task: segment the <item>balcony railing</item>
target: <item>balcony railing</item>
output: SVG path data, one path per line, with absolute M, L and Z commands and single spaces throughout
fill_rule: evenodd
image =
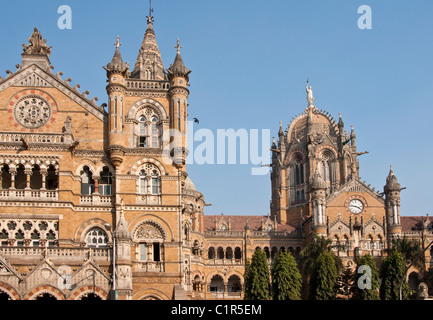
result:
M 30 201 L 58 201 L 58 190 L 45 190 L 39 189 L 35 190 L 31 189 L 0 189 L 0 200 L 7 200 Z
M 24 138 L 27 143 L 46 144 L 60 144 L 64 143 L 64 134 L 54 134 L 32 133 L 31 134 L 27 133 L 26 134 L 15 132 L 4 132 L 0 134 L 0 143 L 4 142 L 9 143 L 21 143 L 21 139 Z
M 158 262 L 135 262 L 134 265 L 134 271 L 139 272 L 164 272 L 165 270 L 164 262 L 160 262 L 162 261 Z
M 56 258 L 64 260 L 85 260 L 91 258 L 97 261 L 111 261 L 111 252 L 110 248 L 76 248 L 44 247 L 0 247 L 0 255 L 6 258 L 41 258 L 48 257 L 51 259 L 55 260 Z
M 111 206 L 112 204 L 112 200 L 113 196 L 109 195 L 105 195 L 94 194 L 90 195 L 81 195 L 80 198 L 80 204 L 83 205 L 96 206 L 94 205 L 107 206 Z

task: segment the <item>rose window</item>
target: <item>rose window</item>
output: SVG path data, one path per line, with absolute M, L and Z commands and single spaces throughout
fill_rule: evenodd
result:
M 17 102 L 14 107 L 14 115 L 15 119 L 20 125 L 24 127 L 33 129 L 41 127 L 47 123 L 51 117 L 52 111 L 50 104 L 43 98 L 39 96 L 33 95 L 23 97 Z

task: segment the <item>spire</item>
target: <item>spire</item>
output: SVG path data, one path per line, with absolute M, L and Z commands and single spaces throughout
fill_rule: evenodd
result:
M 164 71 L 164 67 L 163 63 L 156 39 L 155 34 L 153 27 L 154 18 L 152 15 L 153 10 L 151 7 L 151 2 L 150 0 L 149 14 L 147 17 L 147 28 L 137 57 L 131 77 L 132 78 L 147 80 L 166 80 L 166 75 Z
M 108 63 L 106 67 L 102 67 L 107 71 L 107 77 L 109 77 L 109 75 L 114 73 L 121 74 L 125 76 L 129 73 L 129 63 L 124 63 L 119 49 L 120 45 L 121 45 L 119 36 L 117 36 L 116 43 L 114 44 L 116 47 L 115 52 L 111 61 L 111 62 Z
M 401 186 L 396 177 L 393 171 L 392 166 L 391 164 L 390 166 L 390 170 L 388 175 L 386 179 L 386 184 L 384 188 L 385 193 L 387 193 L 390 191 L 402 191 Z
M 180 76 L 185 78 L 188 83 L 189 79 L 189 75 L 191 72 L 184 64 L 181 55 L 180 50 L 182 47 L 180 46 L 179 39 L 177 39 L 177 45 L 174 47 L 177 49 L 177 53 L 173 64 L 171 64 L 169 68 L 167 70 L 169 78 L 171 79 L 175 76 Z

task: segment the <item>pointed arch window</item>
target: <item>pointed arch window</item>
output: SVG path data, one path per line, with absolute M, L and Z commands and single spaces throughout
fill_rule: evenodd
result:
M 318 162 L 319 171 L 324 181 L 327 182 L 327 187 L 326 192 L 328 195 L 331 191 L 333 179 L 333 170 L 334 172 L 333 164 L 333 160 L 334 158 L 332 152 L 328 150 L 324 150 L 319 157 L 319 164 Z
M 138 142 L 137 140 L 138 147 L 144 147 L 159 148 L 161 145 L 161 138 L 162 132 L 161 127 L 160 120 L 158 116 L 154 110 L 150 108 L 145 108 L 140 114 L 138 121 Z
M 87 234 L 85 240 L 87 248 L 88 247 L 107 247 L 108 245 L 108 237 L 106 233 L 101 228 L 97 227 L 96 227 L 90 230 Z
M 154 116 L 151 120 L 151 139 L 152 147 L 155 148 L 159 147 L 159 137 L 160 135 L 158 123 L 158 118 Z
M 152 171 L 151 182 L 151 193 L 154 194 L 159 194 L 160 186 L 159 173 L 155 170 Z
M 82 173 L 81 171 L 81 194 L 85 195 L 89 195 L 93 193 L 94 191 L 94 181 L 92 175 L 88 166 L 86 166 L 83 169 Z
M 305 190 L 306 186 L 305 181 L 305 162 L 301 154 L 296 154 L 292 161 L 291 172 L 289 178 L 290 178 L 291 202 L 293 204 L 303 203 L 305 200 Z
M 148 128 L 147 127 L 146 118 L 143 116 L 141 116 L 139 120 L 139 147 L 145 147 L 147 146 L 146 141 Z
M 12 179 L 10 170 L 8 165 L 6 164 L 5 163 L 2 167 L 1 171 L 2 177 L 1 185 L 2 189 L 7 189 L 11 188 L 11 183 Z
M 104 167 L 103 170 L 100 175 L 99 192 L 102 195 L 112 195 L 112 182 L 113 184 L 112 178 L 112 174 L 109 169 L 108 167 Z
M 142 194 L 146 194 L 147 192 L 147 176 L 145 170 L 141 170 L 139 177 L 139 193 Z

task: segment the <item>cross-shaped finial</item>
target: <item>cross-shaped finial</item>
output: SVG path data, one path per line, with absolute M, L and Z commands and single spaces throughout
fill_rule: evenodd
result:
M 179 37 L 177 40 L 177 46 L 175 47 L 177 50 L 177 52 L 180 52 L 180 48 L 182 48 L 182 46 L 180 46 Z
M 115 44 L 116 48 L 119 49 L 120 45 L 121 45 L 120 40 L 119 34 L 117 37 L 117 40 Z

